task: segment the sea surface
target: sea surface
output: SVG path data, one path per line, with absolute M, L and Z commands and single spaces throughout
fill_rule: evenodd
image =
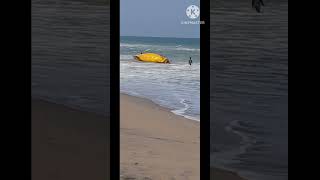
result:
M 251 7 L 251 1 L 247 0 L 215 0 L 211 2 L 210 23 L 210 65 L 211 81 L 210 85 L 211 123 L 211 166 L 220 167 L 235 171 L 251 180 L 288 180 L 288 1 L 281 1 L 265 0 L 265 6 L 261 14 L 256 13 Z
M 107 1 L 103 0 L 32 0 L 32 97 L 37 98 L 44 99 L 55 103 L 62 104 L 83 110 L 89 111 L 105 115 L 109 115 L 109 92 L 110 82 L 109 78 L 110 70 L 109 64 L 110 56 L 110 9 Z
M 211 46 L 210 62 L 211 74 L 210 90 L 211 118 L 211 165 L 236 171 L 250 180 L 288 180 L 288 19 L 288 1 L 265 1 L 266 5 L 263 9 L 263 13 L 258 14 L 252 9 L 250 0 L 232 1 L 213 0 L 211 4 L 211 34 L 210 38 Z M 109 114 L 110 101 L 109 97 L 110 51 L 110 21 L 109 6 L 101 0 L 92 1 L 80 0 L 32 0 L 32 97 L 39 98 L 66 105 L 102 114 Z M 177 114 L 193 119 L 199 120 L 200 66 L 199 39 L 158 38 L 136 37 L 121 37 L 121 53 L 120 57 L 121 73 L 121 92 L 150 99 L 163 106 L 171 109 Z M 142 51 L 156 52 L 165 55 L 171 60 L 173 64 L 163 64 L 143 63 L 133 60 L 132 56 Z M 195 63 L 189 67 L 188 62 L 190 55 Z
M 176 114 L 195 120 L 200 120 L 200 40 L 196 38 L 171 38 L 149 37 L 136 37 L 122 36 L 120 42 L 120 91 L 127 94 L 149 99 L 160 105 L 170 109 Z M 142 52 L 151 52 L 160 54 L 165 56 L 170 60 L 171 64 L 151 63 L 147 63 L 134 60 L 133 55 L 139 54 Z M 192 59 L 193 63 L 190 67 L 188 63 L 190 56 Z

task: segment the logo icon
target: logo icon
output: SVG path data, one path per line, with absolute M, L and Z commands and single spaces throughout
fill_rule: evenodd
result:
M 186 10 L 186 14 L 190 19 L 194 19 L 198 18 L 200 14 L 200 10 L 198 6 L 194 5 L 190 5 Z

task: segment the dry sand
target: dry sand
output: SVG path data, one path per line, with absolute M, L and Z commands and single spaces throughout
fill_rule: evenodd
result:
M 200 175 L 200 123 L 195 121 L 189 120 L 171 113 L 168 109 L 159 106 L 147 100 L 125 95 L 121 95 L 121 130 L 120 134 L 121 142 L 121 179 L 127 179 L 146 180 L 150 179 L 157 180 L 188 180 L 198 180 Z M 110 164 L 109 159 L 109 124 L 106 117 L 69 108 L 64 106 L 37 100 L 32 100 L 32 180 L 68 180 L 72 179 L 83 180 L 109 180 L 109 168 Z M 210 180 L 244 180 L 232 172 L 212 168 Z
M 192 120 L 189 120 L 171 113 L 168 109 L 161 107 L 145 99 L 133 97 L 121 94 L 120 107 L 120 128 L 120 168 L 123 179 L 142 179 L 165 180 L 182 179 L 199 180 L 200 174 L 200 123 Z
M 120 103 L 120 161 L 121 179 L 126 180 L 132 179 L 141 180 L 200 180 L 200 123 L 174 114 L 170 110 L 157 105 L 148 100 L 121 94 Z M 212 168 L 211 173 L 210 180 L 244 180 L 235 173 L 214 168 Z
M 64 106 L 37 100 L 32 100 L 32 180 L 109 180 L 109 133 L 109 125 L 106 117 L 93 114 L 72 109 Z

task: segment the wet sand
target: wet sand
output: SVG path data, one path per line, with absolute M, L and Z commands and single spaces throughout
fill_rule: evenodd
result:
M 51 180 L 55 179 L 64 180 L 69 180 L 73 179 L 82 180 L 108 180 L 109 178 L 109 132 L 109 124 L 106 117 L 69 108 L 64 106 L 37 100 L 32 100 L 32 180 Z
M 195 121 L 189 120 L 171 113 L 170 110 L 159 106 L 145 99 L 138 98 L 125 95 L 121 95 L 121 133 L 120 131 L 121 145 L 121 179 L 177 179 L 190 179 L 195 180 L 199 179 L 200 173 L 200 123 Z M 32 180 L 55 179 L 105 179 L 109 179 L 109 146 L 108 142 L 109 136 L 107 132 L 109 125 L 106 117 L 87 112 L 76 110 L 65 106 L 38 100 L 32 100 Z M 245 180 L 231 172 L 212 168 L 210 180 Z
M 121 179 L 182 179 L 187 179 L 198 180 L 200 176 L 200 123 L 196 121 L 186 119 L 183 117 L 173 114 L 170 110 L 157 105 L 148 100 L 121 94 L 120 103 L 121 108 L 120 113 L 120 124 L 121 128 L 120 135 L 120 159 Z
M 230 171 L 223 170 L 216 168 L 211 168 L 210 176 L 210 180 L 247 180 L 239 176 L 235 173 Z

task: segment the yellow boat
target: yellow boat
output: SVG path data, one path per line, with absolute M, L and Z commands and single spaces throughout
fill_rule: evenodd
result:
M 133 57 L 137 60 L 145 62 L 162 63 L 170 63 L 169 59 L 168 59 L 165 57 L 161 55 L 154 53 L 141 53 L 143 54 L 136 55 Z

